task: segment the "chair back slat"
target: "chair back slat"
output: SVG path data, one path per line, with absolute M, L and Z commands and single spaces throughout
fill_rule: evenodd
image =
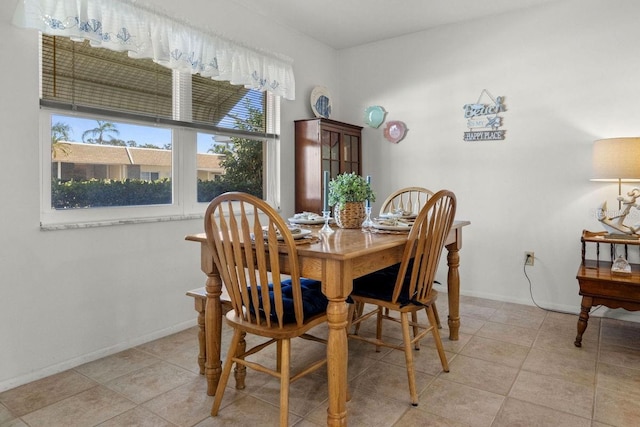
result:
M 413 303 L 423 303 L 428 300 L 445 242 L 454 220 L 456 208 L 456 199 L 454 193 L 446 190 L 441 190 L 432 196 L 420 211 L 408 236 L 394 290 L 392 301 L 397 302 L 402 292 L 404 287 L 408 285 L 408 295 Z M 410 272 L 410 279 L 407 285 L 406 280 L 407 272 Z
M 421 187 L 413 186 L 400 189 L 391 194 L 381 205 L 380 214 L 392 214 L 399 210 L 416 214 L 420 211 L 423 206 L 427 203 L 429 199 L 434 193 L 428 189 Z
M 231 305 L 236 315 L 247 322 L 279 328 L 284 327 L 285 309 L 282 281 L 286 278 L 292 280 L 293 302 L 296 324 L 302 325 L 304 318 L 296 244 L 286 224 L 276 211 L 261 199 L 244 193 L 231 192 L 222 194 L 210 202 L 205 215 L 205 230 L 209 247 L 223 283 L 231 300 Z M 283 259 L 287 259 L 287 265 L 283 265 Z

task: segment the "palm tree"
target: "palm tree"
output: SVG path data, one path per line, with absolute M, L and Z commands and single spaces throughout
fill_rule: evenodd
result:
M 58 154 L 64 154 L 65 156 L 69 154 L 71 150 L 70 144 L 60 141 L 69 141 L 70 137 L 71 129 L 69 125 L 65 123 L 60 122 L 56 122 L 51 129 L 51 151 L 53 159 L 57 158 Z
M 108 141 L 103 140 L 105 135 L 110 133 L 115 135 L 119 135 L 119 132 L 115 124 L 105 121 L 97 120 L 98 127 L 85 131 L 82 135 L 83 142 L 93 143 L 100 144 L 104 144 Z M 92 135 L 97 138 L 92 138 L 86 139 L 87 135 Z

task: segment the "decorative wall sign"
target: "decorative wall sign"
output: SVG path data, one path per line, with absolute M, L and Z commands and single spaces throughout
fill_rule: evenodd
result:
M 483 89 L 476 103 L 464 105 L 463 110 L 469 131 L 464 132 L 464 141 L 473 141 L 504 140 L 506 130 L 499 129 L 502 125 L 502 118 L 498 114 L 507 110 L 504 104 L 504 97 L 500 96 L 494 98 L 486 89 Z

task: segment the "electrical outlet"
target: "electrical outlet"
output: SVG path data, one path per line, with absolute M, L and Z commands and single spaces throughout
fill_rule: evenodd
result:
M 525 251 L 525 265 L 530 266 L 534 266 L 534 259 L 535 259 L 533 251 Z

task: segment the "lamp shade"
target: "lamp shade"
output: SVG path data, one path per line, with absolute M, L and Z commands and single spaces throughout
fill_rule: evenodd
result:
M 640 137 L 626 137 L 622 138 L 613 138 L 597 140 L 593 144 L 593 176 L 592 181 L 640 181 Z

